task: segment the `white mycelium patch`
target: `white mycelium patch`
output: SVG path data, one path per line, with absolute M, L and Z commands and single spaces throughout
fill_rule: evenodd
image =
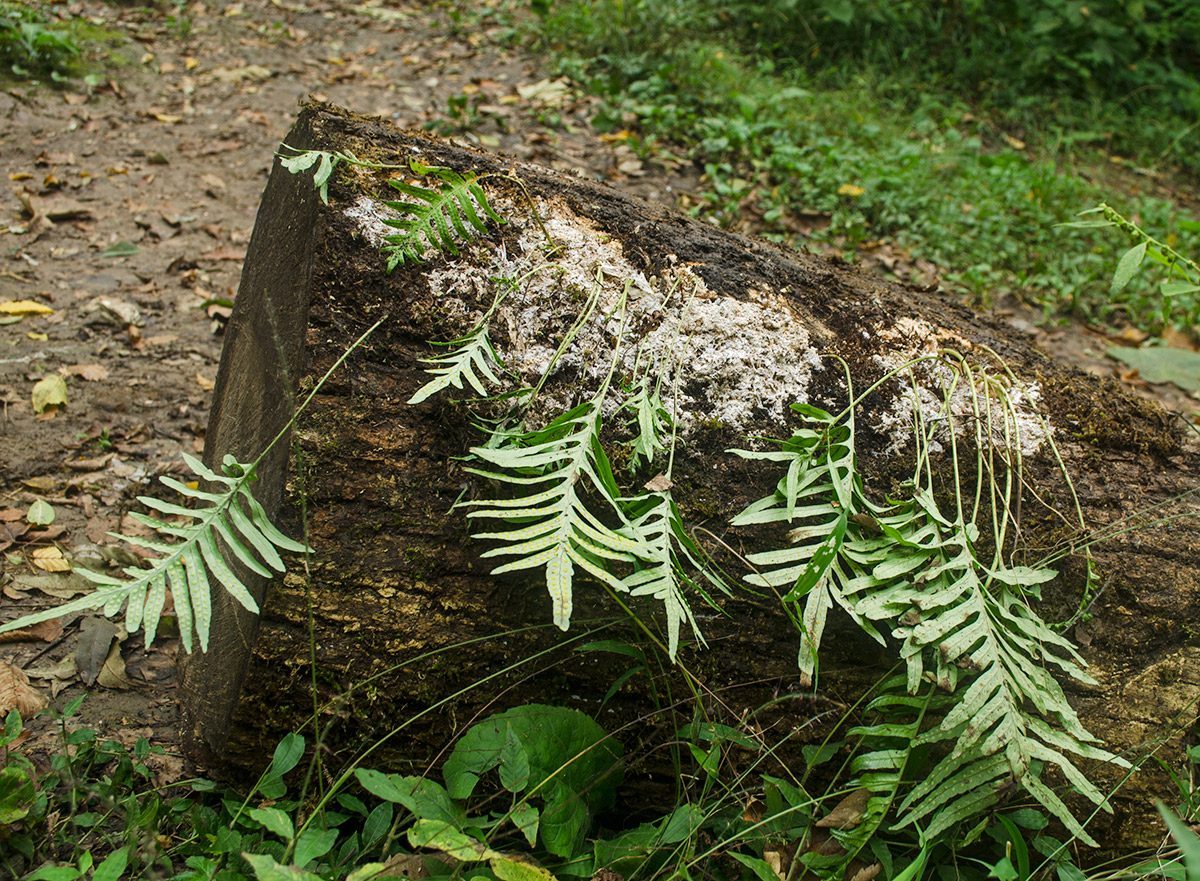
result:
M 1049 428 L 1037 414 L 1041 391 L 1038 382 L 1022 384 L 1013 381 L 998 369 L 989 370 L 1011 406 L 1004 408 L 995 391 L 988 397 L 976 382 L 977 393 L 973 394 L 969 380 L 947 360 L 924 360 L 912 373 L 900 373 L 899 378 L 905 391 L 896 398 L 890 410 L 879 412 L 876 429 L 888 435 L 892 440 L 882 454 L 889 455 L 902 449 L 911 441 L 916 410 L 927 426 L 941 422 L 941 428 L 934 434 L 944 442 L 947 407 L 958 436 L 968 429 L 973 433 L 977 413 L 983 435 L 996 447 L 1019 449 L 1023 456 L 1034 455 L 1046 443 Z M 964 354 L 973 348 L 972 343 L 952 332 L 919 319 L 906 317 L 877 332 L 885 343 L 875 360 L 886 372 L 947 348 Z M 936 438 L 931 446 L 936 453 L 942 447 Z
M 538 210 L 558 249 L 543 270 L 547 243 L 539 227 L 528 216 L 528 205 L 501 192 L 488 193 L 494 207 L 518 228 L 519 254 L 496 247 L 487 266 L 474 261 L 454 261 L 428 272 L 427 281 L 445 312 L 461 314 L 465 292 L 475 304 L 488 304 L 496 288 L 494 278 L 524 279 L 508 293 L 491 325 L 490 336 L 506 365 L 531 386 L 549 369 L 572 380 L 542 394 L 545 409 L 570 407 L 569 395 L 594 391 L 617 358 L 616 379 L 630 379 L 636 363 L 662 373 L 662 397 L 684 431 L 698 422 L 716 420 L 735 431 L 765 417 L 783 423 L 788 404 L 807 401 L 811 373 L 822 365 L 809 333 L 784 296 L 770 291 L 742 291 L 743 299 L 712 292 L 688 265 L 675 265 L 660 278 L 648 279 L 626 261 L 621 245 L 576 215 L 560 200 L 539 201 Z M 366 196 L 344 210 L 375 246 L 396 231 L 382 222 L 393 212 Z M 599 283 L 596 308 L 557 362 L 551 367 L 554 353 Z M 621 336 L 622 318 L 618 306 L 627 286 L 623 342 Z

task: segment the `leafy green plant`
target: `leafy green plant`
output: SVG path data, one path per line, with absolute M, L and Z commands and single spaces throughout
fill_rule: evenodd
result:
M 406 261 L 422 262 L 427 245 L 455 256 L 459 254 L 457 239 L 471 240 L 476 233 L 488 233 L 488 227 L 480 214 L 499 224 L 506 223 L 491 207 L 479 182 L 480 178 L 471 172 L 462 175 L 449 168 L 426 165 L 412 158 L 407 167 L 414 175 L 433 179 L 434 187 L 427 187 L 393 178 L 387 183 L 412 201 L 386 200 L 382 203 L 398 213 L 411 215 L 415 219 L 385 218 L 384 223 L 400 230 L 399 234 L 387 236 L 383 248 L 389 272 Z M 279 154 L 284 168 L 295 174 L 315 167 L 313 182 L 324 202 L 328 202 L 328 183 L 338 164 L 345 163 L 373 169 L 399 169 L 405 167 L 364 162 L 350 154 L 333 151 L 298 151 L 285 144 L 280 148 L 289 152 Z
M 387 237 L 383 250 L 390 270 L 408 260 L 421 262 L 425 248 L 422 237 L 436 250 L 446 251 L 455 256 L 459 254 L 454 233 L 466 241 L 474 238 L 471 229 L 484 234 L 489 230 L 476 209 L 500 225 L 506 221 L 492 210 L 474 174 L 461 175 L 450 169 L 424 165 L 414 160 L 410 161 L 413 172 L 421 176 L 432 176 L 436 181 L 436 189 L 429 189 L 397 179 L 389 180 L 389 185 L 404 195 L 417 201 L 384 201 L 385 205 L 396 211 L 413 215 L 415 220 L 385 219 L 385 223 L 403 231 L 397 235 Z
M 218 493 L 203 491 L 166 476 L 160 478 L 164 484 L 188 498 L 209 504 L 192 509 L 143 495 L 138 500 L 157 512 L 178 518 L 175 524 L 136 512 L 131 516 L 160 533 L 182 539 L 175 544 L 112 533 L 129 544 L 159 553 L 147 570 L 132 565 L 124 568 L 125 579 L 84 568 L 78 573 L 101 586 L 84 596 L 48 610 L 23 617 L 0 626 L 1 633 L 74 611 L 101 608 L 106 616 L 114 617 L 123 606 L 126 610 L 125 627 L 131 634 L 144 626 L 146 645 L 153 642 L 164 608 L 168 583 L 172 594 L 183 647 L 190 652 L 194 635 L 202 651 L 207 650 L 211 617 L 210 572 L 245 609 L 257 614 L 258 606 L 241 580 L 224 560 L 218 539 L 250 570 L 267 578 L 285 568 L 277 549 L 300 553 L 308 548 L 277 531 L 249 489 L 255 478 L 253 465 L 237 463 L 230 455 L 225 458 L 225 475 L 214 472 L 185 452 L 182 458 L 195 475 L 224 490 Z
M 958 477 L 957 452 L 950 453 L 956 483 L 949 515 L 939 505 L 928 450 L 934 439 L 918 420 L 918 454 L 910 498 L 877 505 L 864 491 L 855 461 L 853 404 L 839 417 L 809 405 L 793 405 L 811 427 L 796 430 L 779 452 L 737 452 L 745 458 L 786 462 L 789 468 L 774 494 L 753 504 L 731 521 L 737 526 L 791 523 L 787 548 L 750 555 L 749 562 L 764 568 L 748 580 L 767 587 L 787 589 L 782 601 L 805 605 L 794 617 L 801 633 L 800 668 L 811 679 L 827 615 L 836 604 L 882 645 L 881 624 L 901 643 L 908 693 L 916 696 L 929 680 L 955 697 L 944 718 L 910 741 L 915 746 L 944 744 L 953 746 L 899 802 L 897 829 L 920 822 L 928 840 L 996 804 L 1000 790 L 1011 783 L 1022 787 L 1082 841 L 1096 843 L 1039 774 L 1040 763 L 1055 765 L 1079 792 L 1107 810 L 1107 800 L 1075 765 L 1067 753 L 1125 766 L 1129 764 L 1095 745 L 1095 739 L 1082 726 L 1057 681 L 1046 671 L 1049 664 L 1081 682 L 1091 682 L 1075 649 L 1032 611 L 1026 599 L 1057 574 L 1051 570 L 1006 565 L 1002 552 L 1007 511 L 1011 510 L 1012 476 L 999 499 L 993 493 L 990 507 L 997 548 L 990 562 L 980 558 L 974 514 L 968 515 Z M 960 379 L 969 384 L 978 422 L 1001 421 L 1006 439 L 1014 420 L 1003 388 L 959 361 Z M 976 428 L 977 472 L 986 474 L 982 454 L 992 443 Z M 1019 469 L 1020 452 L 1010 439 L 1005 445 L 1011 469 Z M 955 418 L 948 400 L 943 413 L 954 450 Z
M 60 28 L 48 26 L 43 17 L 32 6 L 4 1 L 0 6 L 0 63 L 5 63 L 15 75 L 22 77 L 47 74 L 56 80 L 65 79 L 73 62 L 80 56 L 80 48 L 68 33 Z
M 160 513 L 180 519 L 173 523 L 138 513 L 133 516 L 159 533 L 182 540 L 174 544 L 113 533 L 127 543 L 161 554 L 145 570 L 131 565 L 124 570 L 128 580 L 82 568 L 78 572 L 101 587 L 67 603 L 0 625 L 0 634 L 56 617 L 70 611 L 100 608 L 107 617 L 114 617 L 124 606 L 128 633 L 144 626 L 147 645 L 153 641 L 165 604 L 166 589 L 171 588 L 183 648 L 190 653 L 194 635 L 202 651 L 207 649 L 211 616 L 211 587 L 207 575 L 214 575 L 225 590 L 248 610 L 257 613 L 257 605 L 242 581 L 227 563 L 218 544 L 218 538 L 242 565 L 265 578 L 285 569 L 278 550 L 303 553 L 308 547 L 283 535 L 273 525 L 251 491 L 257 467 L 339 366 L 386 319 L 380 319 L 359 337 L 325 373 L 294 412 L 292 418 L 252 463 L 240 463 L 227 455 L 224 474 L 217 474 L 193 457 L 183 453 L 184 461 L 195 474 L 223 490 L 215 493 L 194 488 L 169 477 L 161 478 L 164 484 L 189 498 L 208 503 L 207 507 L 189 508 L 149 497 L 138 497 L 145 505 Z
M 1080 216 L 1099 215 L 1099 218 L 1061 224 L 1066 228 L 1085 229 L 1116 229 L 1135 243 L 1123 253 L 1113 274 L 1110 289 L 1115 302 L 1119 303 L 1139 269 L 1147 262 L 1158 266 L 1160 275 L 1158 312 L 1160 329 L 1177 323 L 1187 327 L 1200 326 L 1200 276 L 1200 264 L 1179 252 L 1169 244 L 1155 238 L 1139 225 L 1127 218 L 1106 203 L 1082 212 Z M 1193 233 L 1200 232 L 1200 223 L 1192 220 L 1178 220 L 1180 230 Z M 1139 302 L 1135 307 L 1139 313 L 1154 311 L 1153 303 Z

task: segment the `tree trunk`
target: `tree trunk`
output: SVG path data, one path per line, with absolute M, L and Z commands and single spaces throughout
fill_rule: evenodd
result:
M 815 683 L 797 669 L 798 633 L 776 591 L 739 586 L 747 555 L 779 543 L 783 533 L 730 527 L 729 518 L 774 490 L 786 466 L 738 458 L 729 448 L 768 448 L 756 438 L 786 438 L 804 422 L 788 405 L 802 402 L 836 413 L 848 404 L 847 371 L 856 396 L 903 362 L 949 347 L 997 375 L 1006 364 L 1021 429 L 1023 500 L 1011 513 L 1025 562 L 1054 547 L 1074 546 L 1035 608 L 1047 621 L 1071 620 L 1085 590 L 1084 545 L 1097 533 L 1190 511 L 1179 495 L 1195 486 L 1198 457 L 1162 410 L 1039 354 L 1007 330 L 932 292 L 879 281 L 851 267 L 734 235 L 583 181 L 417 136 L 325 107 L 308 107 L 286 142 L 296 148 L 340 151 L 383 165 L 422 164 L 478 173 L 491 205 L 509 222 L 453 237 L 459 257 L 426 246 L 425 260 L 384 271 L 380 198 L 414 200 L 387 187 L 388 176 L 417 181 L 417 174 L 339 166 L 322 205 L 309 172 L 293 174 L 275 162 L 257 220 L 218 375 L 204 456 L 212 468 L 228 453 L 248 462 L 286 425 L 295 405 L 369 326 L 386 319 L 330 378 L 262 468 L 256 494 L 286 532 L 306 536 L 315 552 L 270 586 L 260 623 L 229 602 L 216 602 L 210 651 L 184 659 L 180 683 L 188 754 L 203 764 L 261 765 L 277 738 L 315 713 L 335 754 L 394 733 L 369 763 L 421 771 L 475 718 L 525 702 L 559 703 L 592 712 L 606 729 L 652 751 L 697 712 L 786 743 L 778 758 L 791 761 L 804 743 L 820 743 L 853 703 L 896 663 L 895 640 L 883 649 L 835 608 L 823 641 Z M 686 350 L 678 369 L 667 365 L 663 399 L 678 413 L 679 436 L 671 479 L 684 523 L 727 573 L 733 595 L 712 592 L 720 612 L 691 597 L 707 649 L 687 643 L 680 652 L 699 697 L 602 586 L 576 570 L 569 630 L 556 629 L 541 568 L 489 575 L 506 558 L 480 557 L 491 544 L 470 534 L 497 531 L 455 503 L 495 497 L 505 489 L 469 471 L 468 450 L 486 439 L 462 392 L 406 403 L 427 381 L 433 341 L 451 341 L 469 332 L 492 303 L 498 274 L 526 275 L 491 320 L 491 338 L 520 383 L 533 387 L 596 290 L 601 303 L 563 352 L 532 406 L 543 422 L 591 397 L 616 361 L 615 382 L 628 381 L 635 354 Z M 1102 593 L 1068 632 L 1098 685 L 1060 678 L 1085 727 L 1132 761 L 1160 736 L 1169 738 L 1157 757 L 1176 767 L 1195 716 L 1200 652 L 1194 631 L 1200 582 L 1194 519 L 1117 534 L 1092 548 Z M 925 365 L 880 385 L 855 408 L 859 471 L 878 499 L 900 497 L 913 470 L 912 396 L 939 401 L 947 371 Z M 1167 776 L 1143 766 L 1088 830 L 1113 850 L 1158 844 L 1154 799 L 1177 800 Z M 629 477 L 628 450 L 613 442 L 608 453 L 627 493 L 666 467 Z M 643 761 L 648 808 L 667 795 L 662 758 Z M 942 501 L 955 495 L 947 435 L 933 478 Z M 647 598 L 620 597 L 661 639 L 661 611 Z M 626 353 L 612 351 L 622 314 L 603 315 L 627 287 Z M 1036 413 L 1041 411 L 1071 479 L 1085 529 Z M 1121 781 L 1120 770 L 1082 762 L 1103 788 Z M 646 668 L 606 694 L 622 674 L 643 664 L 613 641 L 638 647 Z M 549 234 L 558 268 L 529 274 L 546 252 Z M 972 420 L 964 417 L 958 452 L 971 448 Z M 994 450 L 989 461 L 1002 482 L 1005 466 Z M 242 572 L 260 600 L 267 585 Z

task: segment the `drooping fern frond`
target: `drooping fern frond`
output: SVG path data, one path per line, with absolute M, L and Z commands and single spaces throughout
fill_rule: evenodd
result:
M 801 670 L 810 671 L 829 610 L 837 603 L 865 630 L 882 642 L 877 624 L 902 641 L 899 654 L 906 664 L 906 690 L 915 696 L 930 681 L 953 696 L 951 708 L 938 724 L 919 735 L 917 745 L 947 744 L 947 749 L 929 775 L 907 794 L 899 806 L 899 826 L 920 823 L 929 839 L 995 804 L 1003 787 L 1018 784 L 1084 842 L 1095 843 L 1064 804 L 1035 771 L 1035 762 L 1056 767 L 1078 791 L 1106 810 L 1104 797 L 1077 768 L 1069 754 L 1124 765 L 1123 761 L 1095 745 L 1096 741 L 1083 727 L 1048 665 L 1082 682 L 1092 682 L 1073 647 L 1030 610 L 1026 600 L 1054 571 L 1005 565 L 997 553 L 989 563 L 981 562 L 975 550 L 979 530 L 964 519 L 963 504 L 948 516 L 938 507 L 924 452 L 919 453 L 912 497 L 880 507 L 865 497 L 854 460 L 852 408 L 840 418 L 810 407 L 800 409 L 811 426 L 798 430 L 780 451 L 740 455 L 789 463 L 775 494 L 750 505 L 733 524 L 798 523 L 787 535 L 792 546 L 753 555 L 748 559 L 765 569 L 747 579 L 759 585 L 787 589 L 786 602 L 808 596 L 801 622 Z
M 727 594 L 732 592 L 712 566 L 703 561 L 704 554 L 685 530 L 681 516 L 668 488 L 627 500 L 630 523 L 629 532 L 637 537 L 641 545 L 636 571 L 623 580 L 632 596 L 650 596 L 662 602 L 666 614 L 669 658 L 674 661 L 677 654 L 681 625 L 687 622 L 700 645 L 706 645 L 687 600 L 684 587 L 698 594 L 711 606 L 717 606 L 699 580 L 688 573 L 695 571 L 710 584 Z
M 462 337 L 446 343 L 433 344 L 456 347 L 435 358 L 421 359 L 423 363 L 432 365 L 424 371 L 435 377 L 421 387 L 406 403 L 412 405 L 419 404 L 435 394 L 451 386 L 462 390 L 464 379 L 482 398 L 488 395 L 483 379 L 495 386 L 501 382 L 492 368 L 504 368 L 489 338 L 489 323 L 497 304 L 498 299 L 472 330 Z
M 825 411 L 809 405 L 797 404 L 791 406 L 815 427 L 797 429 L 779 451 L 731 451 L 743 458 L 786 462 L 788 467 L 774 494 L 755 502 L 730 521 L 734 527 L 782 522 L 799 524 L 788 532 L 788 547 L 749 555 L 748 560 L 760 570 L 746 579 L 755 585 L 786 590 L 785 603 L 805 603 L 799 616 L 801 641 L 798 660 L 803 680 L 810 683 L 815 676 L 819 649 L 829 611 L 836 603 L 881 644 L 886 644 L 880 633 L 839 590 L 847 539 L 858 537 L 857 521 L 871 522 L 875 508 L 863 496 L 855 457 L 853 416 L 844 422 Z
M 425 165 L 412 158 L 410 165 L 414 175 L 435 178 L 436 183 L 433 189 L 395 179 L 389 180 L 389 185 L 414 201 L 384 201 L 385 205 L 398 212 L 413 215 L 414 219 L 388 219 L 383 222 L 403 232 L 385 238 L 384 252 L 389 272 L 406 261 L 422 262 L 427 244 L 437 250 L 446 251 L 455 256 L 459 254 L 456 238 L 471 240 L 476 232 L 485 234 L 489 230 L 479 212 L 499 224 L 506 222 L 491 208 L 474 172 L 460 174 L 448 168 Z
M 501 519 L 514 527 L 503 531 L 475 534 L 476 538 L 500 541 L 504 544 L 486 552 L 482 556 L 513 556 L 517 558 L 492 570 L 495 574 L 545 565 L 546 584 L 552 600 L 554 624 L 566 631 L 572 611 L 572 581 L 576 566 L 618 590 L 627 590 L 623 581 L 609 570 L 610 561 L 630 562 L 647 553 L 641 540 L 617 533 L 589 510 L 584 493 L 590 486 L 600 498 L 609 500 L 614 513 L 620 514 L 615 502 L 618 492 L 609 461 L 599 442 L 600 410 L 607 391 L 607 384 L 592 399 L 557 417 L 542 430 L 511 436 L 502 447 L 473 447 L 471 453 L 501 470 L 465 469 L 475 474 L 519 487 L 537 487 L 530 493 L 513 498 L 470 501 L 477 509 L 469 512 L 467 517 Z
M 630 471 L 636 472 L 643 461 L 648 465 L 652 464 L 655 456 L 658 452 L 667 450 L 673 423 L 664 405 L 657 383 L 651 383 L 651 373 L 648 369 L 635 379 L 632 394 L 622 403 L 621 409 L 633 412 L 636 432 L 631 442 Z
M 219 493 L 205 492 L 167 476 L 160 477 L 164 484 L 198 503 L 191 508 L 143 496 L 138 499 L 154 511 L 182 519 L 175 523 L 135 512 L 131 516 L 160 533 L 181 539 L 176 543 L 110 533 L 129 544 L 161 554 L 146 570 L 130 565 L 123 570 L 127 580 L 80 567 L 76 572 L 100 586 L 93 592 L 62 605 L 3 625 L 0 633 L 75 611 L 100 608 L 110 618 L 126 607 L 126 630 L 131 633 L 143 627 L 147 646 L 153 642 L 170 587 L 184 649 L 190 653 L 194 635 L 202 650 L 207 650 L 211 617 L 210 573 L 246 609 L 257 614 L 258 608 L 251 594 L 222 557 L 218 539 L 249 569 L 267 578 L 285 569 L 277 549 L 304 553 L 305 546 L 285 536 L 273 526 L 259 502 L 251 494 L 250 485 L 256 478 L 251 467 L 225 457 L 225 474 L 217 474 L 186 453 L 182 456 L 194 475 L 227 488 Z

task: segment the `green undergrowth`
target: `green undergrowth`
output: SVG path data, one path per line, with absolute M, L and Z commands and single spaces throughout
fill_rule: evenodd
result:
M 865 3 L 775 4 L 721 11 L 700 0 L 663 4 L 629 0 L 544 3 L 530 30 L 563 71 L 606 100 L 591 122 L 604 132 L 628 131 L 628 142 L 650 160 L 668 145 L 680 145 L 704 173 L 693 211 L 722 225 L 762 230 L 770 237 L 799 244 L 808 239 L 832 243 L 850 258 L 884 241 L 942 269 L 944 283 L 986 305 L 1011 290 L 1040 304 L 1050 313 L 1070 313 L 1095 321 L 1162 330 L 1161 304 L 1153 284 L 1136 280 L 1114 297 L 1107 282 L 1122 242 L 1104 234 L 1056 227 L 1103 200 L 1175 243 L 1195 251 L 1196 234 L 1179 227 L 1181 208 L 1163 195 L 1172 163 L 1183 166 L 1181 188 L 1200 170 L 1195 149 L 1197 117 L 1189 105 L 1154 104 L 1030 83 L 1020 101 L 1007 92 L 966 88 L 953 75 L 910 58 L 852 57 L 848 50 L 797 58 L 763 36 L 786 14 L 797 15 L 807 6 L 864 8 Z M 1169 319 L 1179 327 L 1200 321 L 1200 300 L 1180 298 Z M 988 82 L 1019 74 L 1000 68 Z M 884 40 L 883 29 L 862 35 L 864 40 Z
M 126 41 L 126 36 L 102 19 L 67 15 L 55 16 L 34 4 L 0 0 L 0 80 L 37 83 L 48 80 L 59 85 L 80 81 L 89 88 L 100 84 L 111 69 L 132 62 L 118 50 Z

